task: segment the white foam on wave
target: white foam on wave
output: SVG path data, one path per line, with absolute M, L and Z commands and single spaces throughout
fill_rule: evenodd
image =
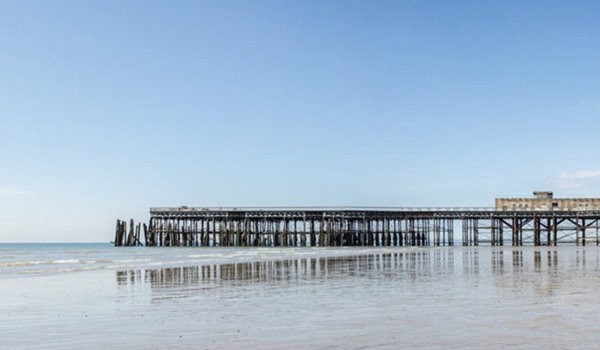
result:
M 67 264 L 84 263 L 88 263 L 84 260 L 76 259 L 61 259 L 57 260 L 51 260 L 51 264 Z
M 38 260 L 20 261 L 16 261 L 0 262 L 0 267 L 23 267 L 41 265 L 51 265 L 74 264 L 84 264 L 95 263 L 95 261 L 76 259 L 60 259 L 56 260 Z
M 185 255 L 185 257 L 192 258 L 213 258 L 217 257 L 217 258 L 227 256 L 224 254 L 192 254 L 190 255 Z

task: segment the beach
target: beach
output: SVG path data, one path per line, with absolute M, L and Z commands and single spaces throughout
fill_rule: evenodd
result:
M 596 294 L 599 287 L 600 254 L 596 247 L 495 247 L 278 249 L 259 248 L 115 248 L 104 245 L 58 245 L 53 247 L 2 245 L 3 259 L 0 280 L 0 328 L 2 332 L 0 347 L 8 349 L 82 349 L 103 348 L 154 349 L 276 349 L 284 347 L 295 349 L 477 349 L 485 347 L 516 349 L 591 348 L 600 338 L 596 331 L 596 315 L 600 307 Z M 28 249 L 35 264 L 28 266 L 9 252 Z

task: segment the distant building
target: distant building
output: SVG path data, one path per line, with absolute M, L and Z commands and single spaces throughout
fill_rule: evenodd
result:
M 533 198 L 496 198 L 495 203 L 496 210 L 509 211 L 520 211 L 518 210 L 528 211 L 532 210 L 537 211 L 566 211 L 595 210 L 600 211 L 600 198 L 553 198 L 553 193 L 549 191 L 537 191 L 533 193 Z

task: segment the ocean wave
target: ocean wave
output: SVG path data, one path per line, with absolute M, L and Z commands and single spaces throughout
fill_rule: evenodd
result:
M 22 261 L 18 261 L 0 262 L 0 267 L 23 267 L 28 266 L 45 265 L 77 263 L 79 261 L 75 259 L 64 260 L 40 260 Z
M 20 270 L 15 272 L 16 275 L 31 276 L 47 275 L 64 273 L 88 271 L 105 269 L 105 266 L 91 266 L 89 267 L 68 267 L 45 269 L 32 269 Z
M 95 260 L 73 259 L 56 259 L 54 260 L 50 259 L 47 260 L 36 260 L 14 261 L 10 261 L 0 262 L 0 268 L 22 267 L 44 265 L 66 265 L 70 264 L 75 265 L 89 264 L 108 263 L 113 262 L 109 260 Z
M 227 256 L 224 254 L 192 254 L 190 255 L 185 255 L 185 257 L 192 258 L 213 258 L 217 257 L 218 258 Z
M 122 263 L 128 263 L 147 262 L 153 260 L 149 258 L 136 258 L 134 259 L 125 259 L 111 260 L 107 262 Z

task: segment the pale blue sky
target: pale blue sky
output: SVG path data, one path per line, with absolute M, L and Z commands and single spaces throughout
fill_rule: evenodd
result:
M 107 241 L 112 239 L 115 218 L 147 219 L 150 206 L 339 205 L 392 206 L 492 206 L 495 196 L 529 196 L 532 190 L 554 190 L 557 196 L 600 196 L 600 2 L 594 1 L 116 1 L 0 1 L 0 241 Z

